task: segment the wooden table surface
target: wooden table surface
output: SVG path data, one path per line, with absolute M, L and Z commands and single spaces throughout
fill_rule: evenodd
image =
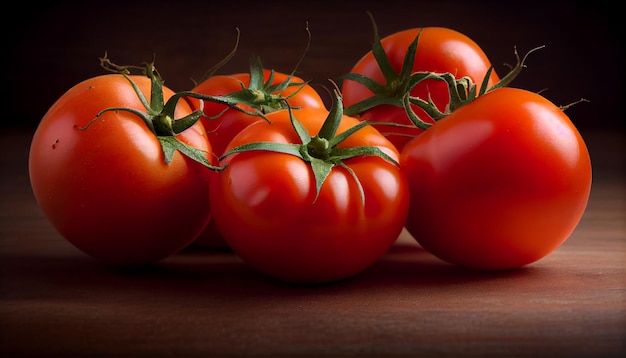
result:
M 188 249 L 148 268 L 123 271 L 107 268 L 71 246 L 51 227 L 36 204 L 28 183 L 27 156 L 32 130 L 9 130 L 2 131 L 0 153 L 2 168 L 0 226 L 0 354 L 4 357 L 169 357 L 250 355 L 289 356 L 424 356 L 617 357 L 626 352 L 626 206 L 623 164 L 624 137 L 609 133 L 585 133 L 596 168 L 590 202 L 581 223 L 571 237 L 551 255 L 525 268 L 501 273 L 477 273 L 456 268 L 434 258 L 403 233 L 389 252 L 378 262 L 354 278 L 338 283 L 319 286 L 298 286 L 277 282 L 250 269 L 233 252 Z

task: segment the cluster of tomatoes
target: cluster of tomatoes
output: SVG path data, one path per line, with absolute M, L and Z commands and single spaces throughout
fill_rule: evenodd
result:
M 254 268 L 280 280 L 302 283 L 334 282 L 358 274 L 384 255 L 404 228 L 430 253 L 449 263 L 477 270 L 506 270 L 533 263 L 552 252 L 569 237 L 585 212 L 591 185 L 591 163 L 584 141 L 562 108 L 533 92 L 507 86 L 523 65 L 523 60 L 501 79 L 480 47 L 468 37 L 449 28 L 411 28 L 374 41 L 373 47 L 335 87 L 332 106 L 328 109 L 317 90 L 297 76 L 264 69 L 259 60 L 253 61 L 249 73 L 208 76 L 190 90 L 176 93 L 165 86 L 153 63 L 147 64 L 140 75 L 133 72 L 139 68 L 118 66 L 103 58 L 102 65 L 113 73 L 87 79 L 67 91 L 47 112 L 33 136 L 29 160 L 31 184 L 38 203 L 54 227 L 73 245 L 100 261 L 118 265 L 153 263 L 165 259 L 193 243 L 213 247 L 226 246 Z

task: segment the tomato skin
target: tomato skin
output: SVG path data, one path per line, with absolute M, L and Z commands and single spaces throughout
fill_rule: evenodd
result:
M 201 119 L 207 131 L 214 152 L 219 156 L 224 153 L 225 148 L 233 137 L 244 128 L 250 124 L 263 119 L 258 116 L 248 115 L 218 103 L 204 101 L 204 113 L 208 118 Z M 250 85 L 250 73 L 238 73 L 237 74 L 212 76 L 195 86 L 191 91 L 200 94 L 217 96 L 224 95 L 238 91 Z M 325 104 L 317 91 L 311 86 L 307 84 L 299 92 L 297 86 L 288 87 L 280 93 L 285 97 L 292 96 L 287 102 L 294 108 L 308 108 L 325 109 Z M 286 80 L 290 75 L 275 71 L 272 84 L 278 84 Z M 194 109 L 199 109 L 199 100 L 191 98 L 189 101 Z M 268 81 L 271 73 L 269 69 L 264 69 L 264 80 Z M 305 82 L 301 78 L 293 76 L 291 81 L 296 83 Z M 221 115 L 213 120 L 209 118 Z
M 80 250 L 101 261 L 113 264 L 139 264 L 159 261 L 187 246 L 203 229 L 210 217 L 209 194 L 210 169 L 176 152 L 170 165 L 165 164 L 160 145 L 156 137 L 139 117 L 124 111 L 106 112 L 87 128 L 82 130 L 102 109 L 113 107 L 124 107 L 145 111 L 128 81 L 120 75 L 111 74 L 88 79 L 71 88 L 53 104 L 40 123 L 32 139 L 29 156 L 29 174 L 34 195 L 43 212 L 59 233 Z M 210 161 L 211 148 L 202 124 L 198 122 L 178 136 L 181 141 L 207 152 Z M 142 76 L 130 76 L 149 99 L 150 79 Z M 192 110 L 185 101 L 179 101 L 175 118 L 189 114 Z M 164 86 L 165 100 L 174 93 Z
M 582 217 L 588 201 L 592 178 L 591 162 L 586 145 L 576 128 L 562 110 L 538 94 L 516 88 L 502 88 L 493 91 L 458 109 L 407 144 L 401 154 L 401 166 L 410 184 L 411 202 L 406 228 L 422 246 L 436 256 L 450 263 L 479 270 L 501 270 L 518 268 L 541 259 L 556 249 L 569 237 Z
M 413 28 L 397 32 L 380 40 L 394 70 L 400 73 L 407 50 L 411 43 L 419 35 L 415 57 L 412 68 L 413 72 L 421 72 L 452 73 L 457 78 L 469 76 L 479 88 L 491 65 L 487 56 L 477 43 L 464 34 L 448 28 L 438 27 L 426 27 L 422 28 Z M 449 93 L 445 82 L 429 79 L 417 84 L 411 91 L 411 96 L 426 99 L 430 98 L 440 111 L 444 111 L 449 101 Z M 405 125 L 413 125 L 403 108 L 390 105 L 380 105 L 360 114 L 359 119 L 364 120 L 397 123 Z M 363 56 L 352 68 L 351 73 L 361 74 L 385 85 L 386 81 L 371 50 Z M 390 133 L 387 137 L 400 151 L 412 137 L 419 135 L 423 130 L 416 127 L 406 128 L 379 125 L 375 127 L 383 133 Z M 348 107 L 367 98 L 374 94 L 363 85 L 354 81 L 343 81 L 342 86 L 344 105 Z M 412 104 L 413 111 L 423 120 L 428 123 L 435 122 L 420 108 Z M 489 88 L 499 81 L 499 76 L 492 70 L 488 83 Z
M 214 152 L 218 157 L 222 155 L 226 147 L 232 138 L 250 124 L 259 121 L 264 121 L 261 117 L 246 114 L 218 103 L 205 101 L 203 111 L 208 118 L 201 119 L 205 127 Z M 218 75 L 207 78 L 192 89 L 192 92 L 213 96 L 226 95 L 250 86 L 250 73 L 238 73 L 229 75 Z M 284 90 L 274 94 L 280 94 L 285 97 L 289 97 L 288 102 L 292 107 L 299 108 L 326 109 L 325 104 L 317 91 L 311 86 L 307 84 L 300 89 L 296 86 L 288 87 Z M 195 242 L 198 246 L 210 249 L 228 249 L 228 245 L 224 241 L 215 223 L 211 219 L 208 225 Z M 288 79 L 289 75 L 281 72 L 274 71 L 274 76 L 271 84 L 278 84 Z M 193 109 L 199 109 L 199 100 L 191 98 L 187 98 Z M 268 81 L 272 70 L 264 69 L 264 82 Z M 291 82 L 296 83 L 305 82 L 300 78 L 293 75 Z M 213 120 L 209 118 L 219 116 Z
M 377 157 L 356 157 L 344 161 L 360 179 L 365 195 L 365 205 L 361 200 L 356 182 L 345 169 L 335 166 L 323 185 L 315 201 L 315 180 L 309 164 L 292 155 L 266 151 L 253 151 L 229 155 L 220 165 L 228 165 L 225 171 L 213 174 L 211 182 L 211 204 L 214 210 L 214 219 L 227 244 L 246 262 L 254 268 L 272 277 L 289 282 L 309 284 L 332 282 L 348 278 L 362 271 L 379 259 L 395 241 L 403 228 L 408 209 L 408 185 L 398 166 Z M 290 123 L 288 112 L 280 111 L 267 115 L 273 123 L 259 122 L 246 128 L 231 141 L 229 149 L 250 142 L 267 141 L 282 143 L 300 143 Z M 399 156 L 392 144 L 371 127 L 366 127 L 349 137 L 341 146 L 376 145 L 395 159 Z M 323 110 L 302 109 L 295 114 L 311 134 L 318 132 L 328 112 Z M 359 122 L 356 118 L 344 117 L 338 131 L 341 132 Z

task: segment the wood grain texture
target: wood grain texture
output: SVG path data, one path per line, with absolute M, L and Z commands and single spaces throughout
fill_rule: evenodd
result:
M 275 356 L 373 356 L 579 357 L 619 357 L 626 351 L 626 188 L 623 179 L 623 156 L 617 155 L 625 137 L 611 133 L 585 133 L 592 154 L 599 162 L 588 208 L 578 228 L 560 248 L 544 259 L 522 269 L 497 273 L 476 273 L 445 264 L 421 249 L 405 232 L 386 255 L 366 271 L 344 282 L 313 287 L 282 284 L 253 271 L 231 252 L 188 249 L 153 266 L 132 270 L 114 270 L 104 267 L 69 244 L 53 230 L 37 206 L 28 183 L 27 156 L 32 130 L 2 131 L 0 153 L 2 168 L 0 226 L 0 354 L 4 357 L 144 357 Z

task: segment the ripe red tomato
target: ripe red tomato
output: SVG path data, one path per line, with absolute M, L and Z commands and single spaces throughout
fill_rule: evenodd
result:
M 412 72 L 452 73 L 457 79 L 468 76 L 479 88 L 492 65 L 487 56 L 477 43 L 464 34 L 448 28 L 436 27 L 426 27 L 409 29 L 394 33 L 379 41 L 387 57 L 393 73 L 384 74 L 372 50 L 364 55 L 352 68 L 351 73 L 364 76 L 385 87 L 379 95 L 400 101 L 406 92 L 406 85 Z M 342 83 L 342 92 L 347 115 L 358 115 L 360 119 L 375 122 L 386 122 L 402 124 L 409 127 L 375 125 L 378 130 L 387 135 L 388 138 L 400 151 L 409 140 L 423 132 L 423 129 L 414 126 L 401 105 L 379 104 L 368 110 L 353 113 L 350 107 L 373 96 L 375 94 L 359 81 L 344 79 Z M 410 90 L 410 95 L 425 100 L 431 99 L 438 109 L 443 112 L 450 101 L 449 91 L 445 82 L 432 79 L 427 79 L 419 83 Z M 403 72 L 403 64 L 410 46 L 419 34 L 412 66 Z M 419 106 L 411 105 L 414 112 L 425 122 L 430 123 L 435 122 Z M 493 70 L 488 79 L 488 87 L 495 85 L 500 79 Z
M 193 88 L 191 92 L 213 96 L 219 96 L 231 94 L 244 89 L 257 96 L 256 109 L 264 113 L 286 109 L 285 104 L 280 101 L 286 98 L 289 105 L 296 108 L 326 109 L 325 104 L 317 91 L 311 86 L 298 77 L 283 73 L 264 69 L 257 63 L 251 67 L 251 73 L 240 73 L 229 75 L 217 75 L 209 77 Z M 214 152 L 218 157 L 222 155 L 230 140 L 244 128 L 254 122 L 265 120 L 257 115 L 250 115 L 221 104 L 210 101 L 205 101 L 203 111 L 208 118 L 201 118 L 205 127 Z M 228 249 L 228 245 L 224 241 L 212 219 L 194 243 L 201 247 L 212 249 Z M 194 98 L 187 98 L 194 109 L 200 109 L 200 102 Z M 242 108 L 253 110 L 250 106 L 243 104 L 238 104 Z M 290 82 L 292 85 L 284 87 L 279 86 Z M 262 69 L 262 72 L 254 73 L 254 72 Z
M 280 103 L 281 98 L 286 98 L 289 105 L 295 108 L 307 108 L 326 109 L 325 104 L 317 91 L 311 86 L 298 77 L 293 76 L 289 81 L 293 84 L 301 84 L 289 86 L 279 91 L 273 91 L 268 87 L 278 85 L 289 79 L 289 74 L 263 69 L 263 84 L 250 84 L 251 73 L 240 73 L 229 75 L 219 75 L 211 76 L 194 87 L 191 92 L 213 96 L 225 95 L 240 91 L 244 88 L 252 92 L 256 91 L 258 98 L 256 105 L 262 113 L 269 113 L 275 110 L 285 109 L 284 104 Z M 215 153 L 220 156 L 232 138 L 245 127 L 252 123 L 264 119 L 257 115 L 251 115 L 233 109 L 224 104 L 205 101 L 203 110 L 207 118 L 201 118 L 204 125 Z M 189 100 L 193 109 L 199 109 L 199 101 L 193 98 Z M 250 107 L 245 105 L 239 105 L 244 108 Z
M 220 166 L 228 165 L 224 171 L 215 174 L 211 181 L 211 204 L 217 226 L 232 250 L 254 268 L 274 278 L 297 283 L 325 283 L 345 279 L 362 271 L 379 259 L 396 240 L 403 228 L 408 208 L 408 189 L 406 181 L 397 164 L 377 156 L 366 155 L 343 159 L 343 165 L 334 165 L 317 193 L 315 176 L 311 164 L 296 155 L 266 150 L 253 150 L 228 155 L 221 161 Z M 284 146 L 290 143 L 302 143 L 291 124 L 288 110 L 268 114 L 272 124 L 262 121 L 246 127 L 230 143 L 227 150 L 249 143 L 266 142 Z M 376 147 L 395 160 L 399 154 L 393 145 L 371 126 L 366 126 L 351 135 L 337 146 L 346 150 L 359 146 Z M 303 109 L 293 113 L 310 134 L 318 134 L 328 114 L 326 110 Z M 314 148 L 308 147 L 306 152 L 315 157 L 315 167 L 324 161 L 324 145 Z M 354 118 L 342 116 L 337 133 L 341 133 L 361 122 Z M 323 140 L 311 140 L 323 145 Z
M 178 251 L 193 241 L 205 226 L 210 217 L 209 188 L 210 168 L 175 151 L 170 164 L 166 164 L 162 148 L 155 135 L 137 115 L 124 111 L 108 111 L 92 122 L 96 115 L 105 108 L 122 107 L 147 112 L 127 79 L 118 74 L 109 74 L 88 79 L 71 88 L 55 102 L 42 119 L 32 139 L 29 157 L 29 174 L 35 198 L 46 216 L 59 233 L 79 249 L 99 260 L 114 264 L 134 264 L 156 262 Z M 205 152 L 207 162 L 214 161 L 205 131 L 200 121 L 177 136 L 178 140 Z M 145 76 L 129 76 L 148 99 L 151 93 L 151 79 Z M 175 119 L 189 115 L 193 111 L 185 101 L 178 101 L 175 111 Z M 168 87 L 163 87 L 164 100 L 174 95 Z
M 591 187 L 592 173 L 589 154 L 582 137 L 565 113 L 551 102 L 536 93 L 514 88 L 504 87 L 490 92 L 459 108 L 407 144 L 401 153 L 401 167 L 410 185 L 411 203 L 406 228 L 425 249 L 445 261 L 465 267 L 483 270 L 501 270 L 518 268 L 541 259 L 559 247 L 571 234 L 580 220 L 586 207 Z

